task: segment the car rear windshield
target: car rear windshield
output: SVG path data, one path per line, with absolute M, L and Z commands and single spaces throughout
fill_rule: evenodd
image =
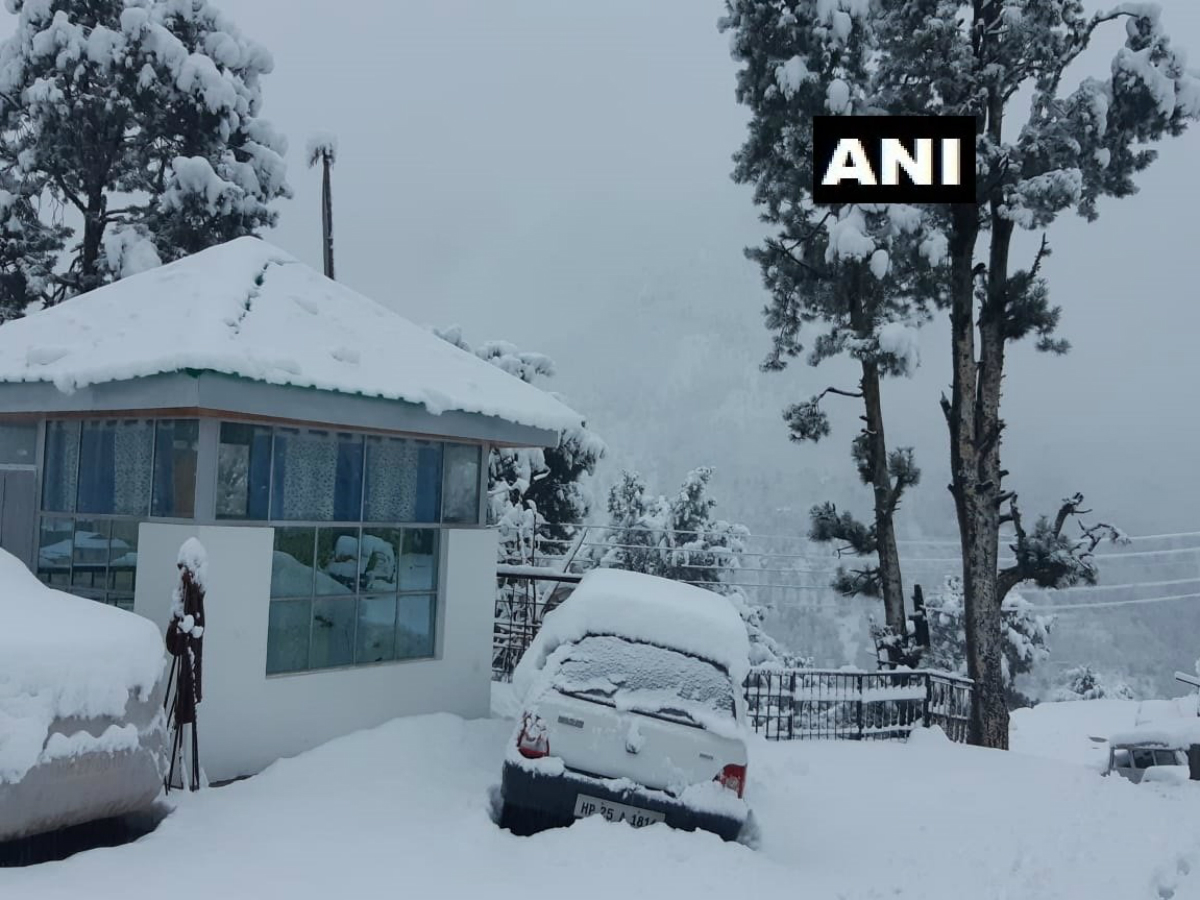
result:
M 733 680 L 722 669 L 708 661 L 657 646 L 612 636 L 589 636 L 576 643 L 557 668 L 552 683 L 560 693 L 645 713 L 692 725 L 701 725 L 715 717 L 727 719 L 734 716 Z

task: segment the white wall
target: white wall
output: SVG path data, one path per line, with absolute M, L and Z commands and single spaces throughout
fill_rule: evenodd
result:
M 294 755 L 330 739 L 401 716 L 441 711 L 468 717 L 486 716 L 489 712 L 496 536 L 491 528 L 444 531 L 436 659 L 379 664 L 365 667 L 267 677 L 265 672 L 273 532 L 272 528 L 195 526 L 143 523 L 140 527 L 135 611 L 155 621 L 164 631 L 169 619 L 178 548 L 189 537 L 197 537 L 207 550 L 209 562 L 205 602 L 206 622 L 203 663 L 203 699 L 197 716 L 201 763 L 211 781 L 255 773 L 279 758 Z

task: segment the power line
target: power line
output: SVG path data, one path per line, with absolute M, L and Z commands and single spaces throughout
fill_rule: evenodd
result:
M 1183 584 L 1195 584 L 1200 583 L 1200 576 L 1199 577 L 1152 582 L 1140 582 L 1117 584 L 1082 585 L 1060 589 L 1036 587 L 1018 589 L 1018 593 L 1062 593 L 1070 591 L 1087 591 L 1110 590 L 1171 586 Z
M 1088 603 L 1059 605 L 1035 604 L 1036 609 L 1054 613 L 1062 611 L 1074 611 L 1098 608 L 1109 608 L 1126 606 L 1152 604 L 1156 603 L 1187 600 L 1200 600 L 1200 593 L 1193 593 L 1163 597 L 1115 601 L 1103 601 L 1095 603 Z

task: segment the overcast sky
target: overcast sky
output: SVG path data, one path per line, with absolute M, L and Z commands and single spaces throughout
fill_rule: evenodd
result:
M 651 457 L 680 440 L 674 420 L 622 421 L 620 392 L 659 381 L 655 402 L 667 409 L 693 371 L 709 385 L 732 382 L 738 405 L 746 435 L 715 461 L 726 476 L 771 467 L 806 451 L 790 447 L 778 421 L 781 401 L 802 398 L 829 380 L 800 366 L 780 376 L 754 372 L 768 341 L 758 313 L 766 298 L 741 249 L 760 234 L 749 191 L 729 181 L 730 156 L 744 138 L 745 114 L 734 102 L 734 65 L 715 24 L 723 8 L 718 0 L 519 0 L 345 0 L 226 0 L 241 29 L 273 51 L 277 69 L 266 81 L 266 115 L 290 137 L 291 200 L 271 240 L 319 267 L 319 177 L 304 167 L 303 148 L 312 131 L 332 130 L 341 144 L 334 185 L 338 279 L 426 324 L 463 324 L 469 339 L 506 338 L 558 360 L 557 382 L 615 445 L 618 459 L 654 469 Z M 1042 358 L 1023 348 L 1013 354 L 1006 385 L 1007 459 L 1018 487 L 1047 502 L 1079 489 L 1137 533 L 1200 529 L 1199 294 L 1195 273 L 1200 232 L 1192 199 L 1200 195 L 1200 130 L 1164 146 L 1161 161 L 1140 178 L 1140 196 L 1102 204 L 1102 219 L 1092 226 L 1067 216 L 1049 232 L 1055 254 L 1046 267 L 1055 300 L 1065 307 L 1064 333 L 1076 347 L 1067 359 Z M 946 439 L 936 395 L 950 377 L 945 332 L 936 326 L 923 336 L 923 371 L 912 381 L 887 386 L 889 429 L 897 442 L 916 443 L 932 489 L 944 496 Z M 667 294 L 686 340 L 677 350 L 666 331 L 647 347 L 629 339 L 640 305 Z M 1200 65 L 1200 2 L 1163 0 L 1168 28 Z M 736 351 L 711 352 L 705 321 L 742 333 Z M 1085 61 L 1102 72 L 1121 35 L 1114 28 Z M 710 356 L 724 368 L 717 379 L 704 366 Z M 830 460 L 844 461 L 847 433 Z M 951 521 L 925 529 L 950 536 Z M 702 405 L 677 414 L 707 418 Z

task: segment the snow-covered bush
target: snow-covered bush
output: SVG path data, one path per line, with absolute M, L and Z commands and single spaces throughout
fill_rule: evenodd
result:
M 1068 670 L 1063 673 L 1058 687 L 1052 698 L 1057 701 L 1112 699 L 1135 699 L 1134 691 L 1124 680 L 1116 676 L 1104 676 L 1085 664 Z

